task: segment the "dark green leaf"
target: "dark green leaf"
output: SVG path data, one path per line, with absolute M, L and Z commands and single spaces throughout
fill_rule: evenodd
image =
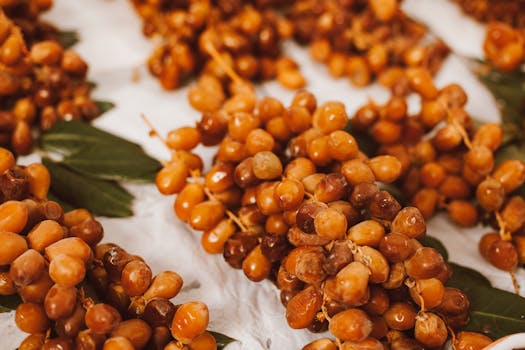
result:
M 104 101 L 96 100 L 94 102 L 98 108 L 99 112 L 100 116 L 101 115 L 115 107 L 115 104 L 112 102 L 108 101 Z
M 217 343 L 217 350 L 221 350 L 223 349 L 229 344 L 238 340 L 232 338 L 228 336 L 217 332 L 209 331 L 211 334 L 215 339 Z
M 157 171 L 161 168 L 161 164 L 156 160 L 148 156 L 143 152 L 131 152 L 126 149 L 108 149 L 104 146 L 94 146 L 81 150 L 64 158 L 62 163 L 74 170 L 85 175 L 103 179 L 122 181 L 146 181 L 153 182 Z
M 92 177 L 112 180 L 153 181 L 156 172 L 161 168 L 161 164 L 156 160 L 148 156 L 139 145 L 126 140 L 79 121 L 72 121 L 58 123 L 40 138 L 43 150 L 60 153 L 65 156 L 62 163 L 77 172 Z
M 52 128 L 41 136 L 41 145 L 44 150 L 51 151 L 67 155 L 95 146 L 102 147 L 106 147 L 106 152 L 116 150 L 127 150 L 131 152 L 138 152 L 143 153 L 141 146 L 135 143 L 131 142 L 78 120 L 73 120 L 68 122 L 64 121 L 57 122 Z
M 453 287 L 466 291 L 474 291 L 478 286 L 491 287 L 491 283 L 487 278 L 477 271 L 467 267 L 457 264 L 453 263 L 449 263 L 453 271 L 452 277 L 447 281 L 447 286 Z
M 453 274 L 451 279 L 447 282 L 447 286 L 461 289 L 467 294 L 471 305 L 470 312 L 470 321 L 465 329 L 472 331 L 482 332 L 491 338 L 496 339 L 511 334 L 525 331 L 525 299 L 518 295 L 492 287 L 489 281 L 482 275 L 478 272 L 469 268 L 459 265 L 451 263 Z
M 505 160 L 511 159 L 516 160 L 520 160 L 525 161 L 525 143 L 512 143 L 506 145 L 502 147 L 497 151 L 495 160 L 497 164 L 498 164 Z
M 16 309 L 18 305 L 22 303 L 22 299 L 16 294 L 14 295 L 4 296 L 0 296 L 0 313 L 3 313 L 12 311 Z
M 471 68 L 481 81 L 491 92 L 499 103 L 503 122 L 510 122 L 519 124 L 521 129 L 521 123 L 524 117 L 525 105 L 525 73 L 520 71 L 508 72 L 503 72 L 496 69 L 484 62 L 477 60 L 470 60 L 469 64 Z
M 123 188 L 116 182 L 91 178 L 75 172 L 63 165 L 52 161 L 47 158 L 43 158 L 42 162 L 49 170 L 51 174 L 51 188 L 56 195 L 63 200 L 77 207 L 83 207 L 89 210 L 96 215 L 115 217 L 125 217 L 133 215 L 131 208 L 133 196 Z
M 503 135 L 502 146 L 503 147 L 506 145 L 516 142 L 523 142 L 525 139 L 523 132 L 524 131 L 520 125 L 512 122 L 505 122 L 501 124 L 501 126 L 503 131 Z
M 430 247 L 435 249 L 440 252 L 440 253 L 447 262 L 449 258 L 448 252 L 444 245 L 437 239 L 431 236 L 426 235 L 426 236 L 419 240 L 424 246 Z
M 60 31 L 57 38 L 58 42 L 66 49 L 71 47 L 78 43 L 80 39 L 78 33 L 75 31 Z
M 88 84 L 90 89 L 92 90 L 96 88 L 99 85 L 96 82 L 92 81 L 87 81 L 86 83 Z
M 470 302 L 470 320 L 465 330 L 481 332 L 494 339 L 498 338 L 511 334 L 525 331 L 525 299 L 515 294 L 492 287 L 490 281 L 480 273 L 470 268 L 453 263 L 449 263 L 453 272 L 452 277 L 445 283 L 449 287 L 459 288 L 467 294 Z M 430 246 L 440 251 L 443 256 L 448 258 L 447 252 L 444 246 L 438 239 L 428 236 L 420 241 L 424 246 Z
M 513 293 L 491 287 L 483 286 L 478 286 L 474 289 L 470 289 L 467 293 L 471 306 L 470 321 L 465 330 L 482 332 L 494 339 L 500 338 L 510 334 L 522 332 L 525 330 L 525 298 Z

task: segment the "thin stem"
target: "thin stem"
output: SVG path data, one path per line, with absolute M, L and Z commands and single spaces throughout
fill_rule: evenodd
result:
M 323 315 L 325 319 L 329 322 L 331 321 L 331 317 L 329 315 L 325 303 L 326 305 L 327 298 L 325 293 L 324 292 L 324 287 L 323 289 L 323 303 L 321 307 L 321 310 Z
M 472 144 L 470 139 L 466 131 L 462 125 L 455 118 L 454 119 L 448 111 L 448 115 L 449 123 L 459 132 L 462 138 L 464 143 L 469 150 L 472 149 Z
M 425 303 L 424 299 L 421 294 L 421 291 L 419 287 L 416 282 L 412 279 L 411 278 L 407 278 L 405 281 L 405 285 L 410 289 L 414 289 L 416 292 L 418 296 L 420 303 L 421 311 L 424 312 L 426 311 Z
M 457 350 L 455 345 L 456 341 L 456 335 L 453 329 L 447 324 L 447 329 L 451 336 L 451 345 L 453 350 Z
M 160 134 L 155 128 L 153 124 L 145 115 L 146 114 L 141 113 L 141 117 L 145 122 L 148 126 L 150 130 L 149 135 L 150 133 L 150 136 L 159 138 L 159 140 L 169 149 L 167 150 L 171 150 L 171 149 L 167 143 L 167 142 Z
M 226 213 L 231 220 L 243 231 L 241 232 L 249 232 L 249 230 L 240 220 L 234 213 L 229 210 L 226 210 Z
M 499 229 L 499 234 L 501 239 L 506 241 L 510 241 L 512 238 L 511 234 L 508 232 L 507 231 L 507 227 L 506 223 L 501 215 L 497 210 L 495 213 L 495 216 L 498 223 Z
M 510 274 L 514 289 L 515 293 L 515 294 L 520 295 L 520 287 L 516 278 L 514 271 L 510 271 L 509 274 Z
M 227 64 L 221 56 L 220 54 L 215 47 L 212 42 L 208 41 L 207 41 L 205 45 L 206 50 L 207 50 L 210 55 L 221 67 L 226 73 L 235 83 L 242 84 L 244 83 L 244 80 Z

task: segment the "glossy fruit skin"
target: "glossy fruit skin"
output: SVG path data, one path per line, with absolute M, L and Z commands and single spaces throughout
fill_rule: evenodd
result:
M 52 260 L 49 266 L 49 273 L 52 280 L 56 283 L 64 287 L 72 287 L 80 283 L 84 279 L 86 272 L 86 268 L 84 262 L 80 259 L 76 257 L 64 254 L 59 254 Z
M 14 260 L 28 249 L 28 246 L 23 236 L 11 232 L 5 231 L 0 233 L 0 239 L 3 243 L 0 247 L 0 264 L 5 265 L 11 264 Z
M 358 306 L 362 304 L 367 300 L 369 291 L 368 286 L 369 279 L 371 272 L 365 265 L 359 262 L 351 262 L 337 273 L 337 275 L 327 280 L 325 286 L 325 293 L 331 298 L 345 305 L 352 306 Z
M 35 250 L 29 249 L 15 259 L 10 266 L 9 273 L 14 285 L 20 288 L 36 282 L 44 275 L 46 267 L 46 262 L 42 255 Z
M 64 288 L 55 284 L 48 292 L 44 301 L 44 306 L 47 316 L 52 320 L 56 320 L 67 317 L 73 312 L 76 305 L 77 293 L 77 289 L 72 287 L 68 288 Z
M 262 251 L 261 245 L 258 245 L 247 255 L 242 264 L 242 268 L 245 274 L 250 280 L 255 282 L 259 282 L 263 280 L 269 276 L 271 268 L 271 262 L 267 257 Z
M 150 300 L 154 298 L 161 298 L 170 299 L 176 296 L 180 291 L 183 285 L 183 281 L 181 277 L 175 272 L 167 270 L 160 273 L 155 276 L 150 285 L 148 289 L 144 292 L 143 296 L 146 300 Z
M 310 287 L 301 291 L 292 298 L 288 303 L 286 307 L 286 318 L 288 323 L 291 328 L 296 329 L 306 328 L 312 321 L 322 306 L 322 291 L 314 287 Z
M 369 335 L 372 330 L 372 323 L 367 314 L 363 311 L 359 309 L 349 309 L 335 315 L 330 321 L 330 325 L 329 327 L 330 331 L 335 337 L 344 341 L 353 341 L 357 342 L 365 340 Z
M 413 278 L 418 279 L 432 278 L 437 276 L 441 272 L 443 268 L 445 263 L 443 258 L 439 252 L 432 248 L 423 247 L 418 249 L 409 259 L 404 262 L 406 270 L 408 275 Z
M 144 321 L 140 319 L 131 319 L 124 321 L 120 322 L 111 332 L 111 337 L 117 337 L 121 336 L 127 338 L 132 344 L 134 348 L 139 349 L 144 348 L 148 342 L 152 334 L 151 327 Z
M 109 333 L 119 324 L 121 320 L 121 316 L 117 310 L 111 306 L 106 304 L 96 304 L 87 310 L 85 317 L 85 322 L 87 327 L 93 332 L 99 334 L 104 334 Z
M 454 346 L 459 350 L 480 350 L 484 348 L 492 343 L 492 339 L 491 339 L 484 335 L 479 333 L 469 332 L 463 331 L 465 332 L 459 332 L 456 337 L 456 341 L 454 342 Z
M 18 328 L 24 332 L 32 334 L 39 333 L 44 333 L 49 326 L 49 320 L 47 317 L 44 309 L 41 305 L 33 303 L 22 303 L 17 307 L 15 315 L 15 321 Z
M 0 231 L 4 231 L 15 233 L 20 233 L 26 225 L 28 218 L 28 211 L 27 207 L 23 202 L 15 201 L 8 201 L 0 204 Z
M 183 188 L 186 182 L 186 178 L 188 174 L 188 170 L 186 166 L 180 162 L 173 162 L 162 169 L 157 175 L 155 180 L 158 189 L 161 193 L 165 195 L 169 195 L 174 194 L 180 192 Z
M 189 302 L 180 306 L 175 313 L 170 327 L 173 337 L 183 343 L 187 344 L 205 331 L 208 325 L 209 318 L 209 314 L 207 306 L 200 302 Z
M 391 305 L 389 309 L 387 310 L 383 316 L 386 322 L 390 328 L 402 331 L 410 329 L 414 327 L 416 319 L 416 311 L 413 306 L 407 303 L 399 302 Z
M 417 315 L 415 325 L 415 338 L 424 345 L 429 347 L 433 347 L 442 346 L 446 341 L 448 336 L 448 332 L 447 327 L 444 321 L 437 315 L 433 313 L 429 312 L 422 312 Z
M 121 279 L 121 283 L 125 291 L 128 296 L 135 296 L 142 295 L 148 288 L 151 282 L 152 278 L 152 272 L 148 265 L 141 261 L 137 260 L 133 260 L 128 263 L 123 269 Z

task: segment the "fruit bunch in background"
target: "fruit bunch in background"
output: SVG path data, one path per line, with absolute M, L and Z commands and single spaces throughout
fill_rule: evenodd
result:
M 296 1 L 285 11 L 294 26 L 294 40 L 303 45 L 308 45 L 312 59 L 326 64 L 329 73 L 335 78 L 348 77 L 352 84 L 360 87 L 368 85 L 376 80 L 399 96 L 410 93 L 404 69 L 408 67 L 416 67 L 425 68 L 433 74 L 438 71 L 449 50 L 442 41 L 428 38 L 427 28 L 409 17 L 400 9 L 400 2 L 395 0 L 327 1 Z
M 47 130 L 59 120 L 81 119 L 87 121 L 94 119 L 104 111 L 90 96 L 93 85 L 86 79 L 88 65 L 75 51 L 65 48 L 60 42 L 56 31 L 46 31 L 47 25 L 38 26 L 38 14 L 50 6 L 36 6 L 34 1 L 6 4 L 0 11 L 0 146 L 7 147 L 17 154 L 24 155 L 30 153 L 34 142 L 32 130 L 35 127 L 43 131 Z
M 226 69 L 233 69 L 243 78 L 254 81 L 276 79 L 284 86 L 293 89 L 305 86 L 305 79 L 299 71 L 296 62 L 282 54 L 282 41 L 291 37 L 293 33 L 293 27 L 277 8 L 287 5 L 288 1 L 258 1 L 252 2 L 223 0 L 215 2 L 207 0 L 174 2 L 166 1 L 132 0 L 134 7 L 143 20 L 143 33 L 158 43 L 147 64 L 152 75 L 158 78 L 164 90 L 178 88 L 190 78 L 199 76 L 203 74 L 212 75 L 221 80 L 227 79 Z M 226 63 L 219 66 L 213 56 L 218 56 Z

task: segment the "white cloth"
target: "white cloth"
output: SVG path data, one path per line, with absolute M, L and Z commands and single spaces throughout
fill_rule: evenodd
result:
M 220 255 L 214 256 L 205 253 L 200 246 L 200 233 L 192 232 L 176 218 L 172 209 L 174 196 L 161 196 L 153 185 L 128 185 L 128 189 L 135 195 L 134 217 L 121 219 L 100 218 L 105 230 L 105 241 L 112 241 L 122 245 L 127 251 L 142 256 L 156 273 L 168 269 L 178 272 L 184 279 L 186 287 L 173 301 L 180 303 L 191 300 L 201 300 L 209 306 L 211 314 L 209 329 L 223 333 L 239 340 L 227 350 L 299 349 L 307 343 L 321 336 L 304 330 L 293 330 L 288 327 L 277 289 L 268 281 L 254 283 L 248 280 L 241 271 L 230 268 Z M 158 159 L 168 158 L 168 153 L 159 141 L 148 137 L 148 130 L 139 113 L 145 113 L 159 130 L 165 132 L 176 127 L 193 123 L 201 117 L 187 103 L 187 88 L 166 92 L 148 73 L 144 63 L 154 45 L 142 36 L 140 20 L 127 0 L 56 0 L 54 8 L 46 17 L 64 29 L 73 29 L 79 32 L 81 40 L 74 48 L 90 63 L 89 79 L 98 83 L 95 97 L 116 103 L 116 108 L 95 121 L 95 125 L 143 145 L 146 151 Z M 461 15 L 457 7 L 445 0 L 406 0 L 403 6 L 408 13 L 422 20 L 457 51 L 466 56 L 480 56 L 484 28 Z M 356 89 L 345 79 L 334 80 L 327 72 L 325 66 L 311 61 L 307 51 L 291 43 L 286 45 L 287 52 L 297 60 L 309 82 L 308 89 L 317 95 L 319 101 L 336 100 L 344 101 L 350 114 L 371 97 L 384 103 L 390 94 L 378 86 Z M 452 261 L 474 267 L 486 276 L 498 287 L 513 290 L 509 275 L 499 271 L 481 259 L 477 251 L 477 242 L 487 228 L 461 229 L 453 225 L 441 214 L 428 223 L 428 232 L 442 240 L 447 247 Z M 493 98 L 475 79 L 457 56 L 450 56 L 437 78 L 437 86 L 458 81 L 470 95 L 467 110 L 479 119 L 497 121 L 498 113 Z M 0 314 L 0 336 L 3 344 L 0 348 L 8 350 L 15 349 L 25 335 L 15 329 L 13 314 Z M 260 94 L 268 93 L 290 103 L 293 93 L 283 89 L 275 82 L 267 83 Z M 198 147 L 209 168 L 213 149 Z M 410 111 L 418 111 L 418 98 L 411 98 Z M 133 73 L 137 68 L 140 74 L 140 82 L 132 82 Z M 37 160 L 38 156 L 34 155 L 21 160 L 26 164 Z M 520 268 L 518 279 L 524 283 L 525 275 Z

